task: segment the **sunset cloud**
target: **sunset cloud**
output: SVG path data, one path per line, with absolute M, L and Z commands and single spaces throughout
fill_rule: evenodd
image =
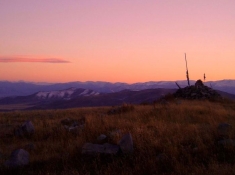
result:
M 4 63 L 19 62 L 23 62 L 38 63 L 70 63 L 69 61 L 58 58 L 32 58 L 20 57 L 22 58 L 16 57 L 0 57 L 0 62 Z

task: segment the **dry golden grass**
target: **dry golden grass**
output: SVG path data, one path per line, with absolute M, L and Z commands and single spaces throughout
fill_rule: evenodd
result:
M 28 111 L 5 112 L 0 113 L 0 174 L 81 174 L 100 174 L 104 175 L 115 174 L 216 174 L 235 174 L 235 147 L 222 147 L 217 144 L 219 137 L 217 131 L 217 127 L 219 123 L 226 122 L 234 126 L 229 133 L 229 138 L 235 139 L 235 103 L 230 101 L 215 102 L 201 101 L 182 101 L 182 104 L 177 104 L 172 100 L 168 106 L 164 106 L 160 104 L 141 106 L 135 106 L 129 111 L 120 112 L 115 114 L 107 114 L 111 107 L 89 108 L 85 108 L 62 110 Z M 89 142 L 95 143 L 97 137 L 101 134 L 107 134 L 115 129 L 120 129 L 123 135 L 128 132 L 132 134 L 134 145 L 134 153 L 130 155 L 126 155 L 106 156 L 102 155 L 93 157 L 80 154 L 84 143 Z M 30 164 L 22 168 L 12 169 L 5 168 L 3 164 L 14 149 L 24 148 L 28 143 L 32 143 L 36 146 L 34 150 L 29 150 L 30 156 Z M 85 128 L 80 135 L 75 135 L 66 131 L 59 121 L 66 118 L 80 119 L 85 117 Z M 14 128 L 23 123 L 26 120 L 31 120 L 35 127 L 35 134 L 29 138 L 18 138 L 13 135 Z M 116 136 L 111 143 L 117 143 L 121 136 Z M 165 155 L 163 159 L 156 158 L 160 153 Z

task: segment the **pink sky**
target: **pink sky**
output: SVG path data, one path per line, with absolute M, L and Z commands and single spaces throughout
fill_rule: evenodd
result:
M 41 82 L 97 81 L 124 82 L 131 83 L 138 82 L 168 80 L 179 80 L 186 79 L 184 53 L 187 53 L 190 80 L 202 79 L 205 72 L 208 80 L 235 79 L 234 67 L 235 63 L 235 0 L 229 0 L 130 0 L 126 1 L 114 0 L 86 0 L 82 1 L 68 0 L 42 0 L 38 1 L 28 0 L 0 0 L 0 80 L 17 81 L 19 80 Z

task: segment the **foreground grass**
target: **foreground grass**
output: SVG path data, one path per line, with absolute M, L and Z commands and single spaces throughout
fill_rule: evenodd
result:
M 169 105 L 165 106 L 160 104 L 141 106 L 135 106 L 133 110 L 126 112 L 109 115 L 107 113 L 110 107 L 96 108 L 85 108 L 62 110 L 33 111 L 0 113 L 0 174 L 102 174 L 106 175 L 111 174 L 235 174 L 235 147 L 222 147 L 217 144 L 219 137 L 217 131 L 218 124 L 224 122 L 231 124 L 233 127 L 228 136 L 228 137 L 235 140 L 235 102 L 229 102 L 187 101 L 182 101 L 182 104 L 177 104 L 172 101 Z M 95 143 L 97 137 L 101 134 L 106 134 L 119 128 L 123 134 L 129 132 L 132 134 L 134 145 L 134 153 L 130 155 L 104 156 L 102 155 L 93 157 L 80 154 L 84 143 L 89 142 Z M 14 169 L 8 169 L 3 166 L 4 163 L 14 149 L 24 148 L 29 143 L 35 144 L 35 149 L 29 150 L 30 156 L 30 164 L 22 168 Z M 75 135 L 66 131 L 61 124 L 60 121 L 65 118 L 80 119 L 85 117 L 86 124 L 85 128 L 81 134 Z M 15 127 L 23 123 L 26 120 L 31 120 L 35 127 L 36 133 L 30 138 L 20 138 L 16 137 L 12 134 Z M 111 142 L 117 143 L 121 136 L 115 136 Z M 165 155 L 163 159 L 158 158 L 159 154 Z

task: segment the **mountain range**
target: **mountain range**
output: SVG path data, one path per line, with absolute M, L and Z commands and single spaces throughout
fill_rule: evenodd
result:
M 86 107 L 109 106 L 115 106 L 120 105 L 125 103 L 136 104 L 141 104 L 152 103 L 159 100 L 160 98 L 165 96 L 165 95 L 174 93 L 178 89 L 165 89 L 161 88 L 155 89 L 133 90 L 123 90 L 118 92 L 106 93 L 101 93 L 86 89 L 69 88 L 64 90 L 54 91 L 45 91 L 47 92 L 42 91 L 35 93 L 31 95 L 25 96 L 5 97 L 0 99 L 0 111 L 24 110 L 43 109 L 62 109 L 69 108 Z M 220 91 L 216 91 L 221 94 L 221 96 L 229 98 L 235 100 L 235 95 Z
M 4 97 L 15 96 L 23 96 L 30 95 L 36 93 L 40 91 L 55 91 L 67 89 L 72 88 L 70 87 L 85 89 L 89 89 L 95 91 L 99 93 L 105 93 L 118 92 L 126 89 L 133 90 L 155 89 L 157 88 L 172 89 L 176 89 L 178 88 L 175 83 L 176 82 L 182 87 L 187 86 L 187 81 L 183 80 L 177 81 L 154 81 L 139 83 L 135 83 L 131 84 L 123 83 L 118 82 L 118 83 L 103 82 L 99 81 L 95 82 L 91 81 L 83 82 L 79 82 L 57 83 L 53 84 L 41 83 L 16 82 L 0 81 L 0 98 Z M 223 91 L 228 93 L 235 94 L 235 80 L 221 80 L 217 81 L 210 81 L 203 83 L 206 85 L 213 88 L 213 89 Z M 190 84 L 194 85 L 195 81 L 190 81 Z
M 138 104 L 143 103 L 149 103 L 154 101 L 165 95 L 170 93 L 174 93 L 177 89 L 156 89 L 134 90 L 123 90 L 118 92 L 106 93 L 101 93 L 91 90 L 87 89 L 75 88 L 64 89 L 66 90 L 52 91 L 42 91 L 29 95 L 25 96 L 5 97 L 0 99 L 0 111 L 4 111 L 20 109 L 22 110 L 41 109 L 57 109 L 70 108 L 83 107 L 106 106 L 111 106 L 120 105 L 124 103 Z

